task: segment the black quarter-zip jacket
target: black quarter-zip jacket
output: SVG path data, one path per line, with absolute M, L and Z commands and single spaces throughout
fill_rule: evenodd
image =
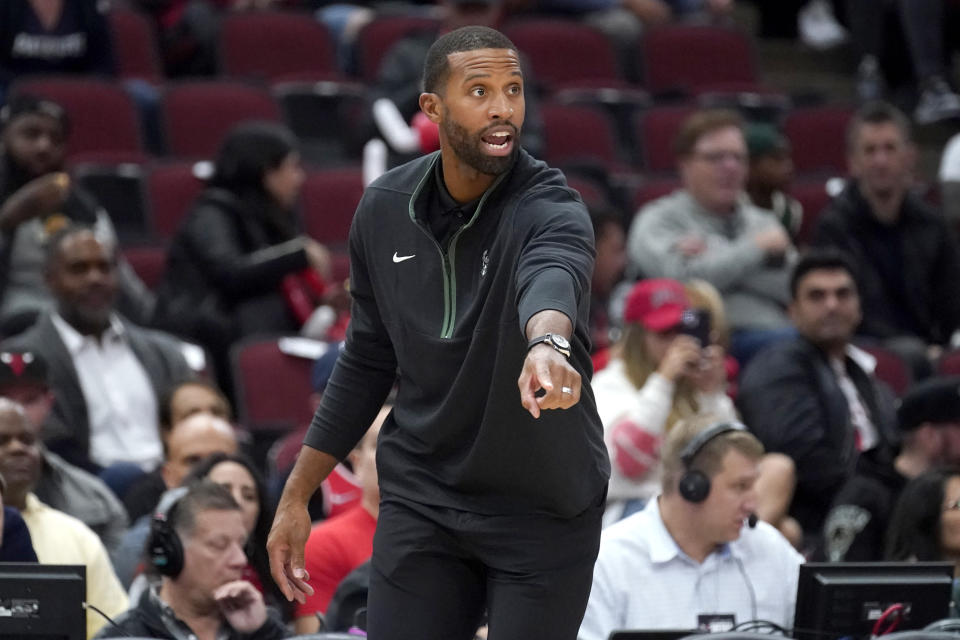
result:
M 543 514 L 571 518 L 597 501 L 609 478 L 609 463 L 589 379 L 592 373 L 589 351 L 589 286 L 594 256 L 593 232 L 585 206 L 560 173 L 521 150 L 514 165 L 486 191 L 473 215 L 442 249 L 425 222 L 439 151 L 389 171 L 366 189 L 350 231 L 351 291 L 354 302 L 346 343 L 304 443 L 343 459 L 368 428 L 399 372 L 397 403 L 381 429 L 376 457 L 382 494 L 427 505 L 493 515 Z M 530 317 L 547 308 L 564 312 L 574 324 L 571 363 L 584 379 L 580 402 L 570 409 L 544 411 L 536 420 L 522 407 L 517 383 L 528 348 L 524 328 Z

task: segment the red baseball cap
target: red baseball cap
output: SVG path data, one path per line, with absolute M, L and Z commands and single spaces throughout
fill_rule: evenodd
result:
M 646 279 L 639 282 L 631 289 L 626 299 L 624 315 L 624 320 L 629 323 L 639 323 L 649 330 L 659 333 L 680 325 L 684 311 L 690 306 L 683 284 L 675 280 L 663 278 Z

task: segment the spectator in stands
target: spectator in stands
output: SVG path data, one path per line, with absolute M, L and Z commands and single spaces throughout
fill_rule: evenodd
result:
M 7 0 L 0 4 L 0 104 L 3 104 L 7 87 L 13 79 L 19 76 L 43 74 L 87 74 L 114 75 L 115 63 L 109 29 L 103 13 L 103 4 L 94 0 Z
M 903 445 L 892 466 L 876 468 L 855 474 L 838 494 L 827 516 L 824 527 L 825 557 L 831 561 L 877 561 L 883 559 L 885 537 L 897 498 L 908 481 L 939 465 L 960 465 L 960 377 L 930 378 L 913 387 L 904 397 L 897 411 Z
M 790 511 L 811 541 L 816 539 L 833 498 L 855 470 L 871 466 L 890 467 L 899 441 L 892 393 L 874 378 L 875 359 L 849 342 L 861 316 L 855 272 L 848 259 L 837 251 L 812 251 L 799 260 L 791 279 L 791 316 L 798 333 L 795 338 L 775 344 L 758 354 L 743 371 L 736 403 L 746 423 L 769 451 L 790 455 L 796 466 L 796 489 Z
M 794 261 L 795 250 L 782 226 L 768 214 L 751 204 L 743 195 L 747 172 L 747 151 L 741 117 L 734 112 L 709 110 L 696 113 L 684 123 L 677 137 L 676 146 L 682 188 L 643 207 L 635 217 L 628 236 L 628 255 L 634 275 L 682 280 L 701 278 L 713 284 L 722 294 L 732 329 L 731 352 L 742 364 L 762 346 L 793 334 L 786 313 L 789 271 Z
M 47 430 L 43 435 L 48 448 L 77 465 L 95 471 L 119 495 L 139 476 L 155 467 L 163 457 L 157 422 L 157 402 L 162 391 L 176 382 L 193 377 L 177 342 L 169 336 L 142 328 L 121 318 L 115 311 L 118 278 L 114 246 L 101 240 L 91 227 L 72 226 L 60 231 L 50 240 L 45 268 L 47 283 L 57 302 L 56 311 L 45 313 L 31 329 L 2 343 L 3 350 L 37 353 L 48 365 L 49 382 L 56 399 L 52 411 L 63 431 Z
M 799 566 L 804 560 L 772 526 L 754 519 L 763 446 L 743 425 L 701 416 L 693 420 L 680 422 L 668 435 L 664 446 L 662 492 L 641 511 L 603 531 L 589 601 L 579 634 L 579 640 L 604 640 L 616 629 L 697 629 L 704 631 L 728 630 L 732 624 L 765 619 L 789 629 L 792 625 Z
M 78 223 L 94 226 L 104 242 L 116 243 L 116 234 L 107 212 L 85 191 L 77 185 L 63 172 L 65 148 L 69 127 L 65 111 L 60 105 L 48 100 L 22 94 L 14 97 L 0 112 L 0 238 L 3 242 L 0 251 L 0 333 L 11 335 L 29 327 L 41 311 L 54 307 L 54 301 L 44 282 L 44 254 L 51 235 L 69 224 Z M 123 259 L 118 259 L 119 290 L 118 309 L 134 322 L 146 322 L 152 314 L 153 296 Z
M 284 613 L 292 614 L 292 604 L 287 602 L 270 575 L 269 562 L 265 545 L 273 519 L 274 511 L 269 501 L 263 477 L 248 457 L 238 454 L 214 453 L 195 465 L 183 482 L 183 486 L 190 486 L 203 480 L 210 480 L 228 489 L 242 510 L 244 526 L 249 535 L 244 549 L 248 559 L 248 565 L 243 577 L 253 584 L 266 598 L 267 603 Z
M 883 102 L 863 106 L 850 122 L 847 138 L 848 161 L 851 178 L 843 192 L 835 198 L 820 217 L 813 238 L 813 246 L 835 246 L 848 253 L 856 265 L 863 318 L 857 333 L 896 352 L 908 361 L 918 379 L 931 374 L 932 364 L 960 325 L 960 255 L 954 235 L 940 213 L 910 191 L 916 151 L 911 140 L 909 121 L 895 108 Z
M 195 414 L 174 425 L 166 441 L 164 462 L 160 470 L 165 490 L 180 487 L 194 466 L 217 453 L 236 454 L 238 447 L 236 433 L 233 427 L 223 419 L 209 414 Z M 159 500 L 146 507 L 147 512 L 136 518 L 125 534 L 120 548 L 115 555 L 117 573 L 124 585 L 129 585 L 139 570 L 145 541 L 149 531 L 149 518 L 153 513 Z
M 305 177 L 293 134 L 282 125 L 263 122 L 241 124 L 231 130 L 218 152 L 213 177 L 191 210 L 171 243 L 165 276 L 158 290 L 156 325 L 200 343 L 211 352 L 220 387 L 231 393 L 229 348 L 237 340 L 250 334 L 296 332 L 299 328 L 286 287 L 299 286 L 300 275 L 329 280 L 331 263 L 329 253 L 321 244 L 298 232 L 294 207 Z
M 205 414 L 220 418 L 228 422 L 232 421 L 232 410 L 228 401 L 219 388 L 207 381 L 200 379 L 179 382 L 161 395 L 159 406 L 159 422 L 160 436 L 164 450 L 164 458 L 169 459 L 169 440 L 172 427 L 197 414 Z M 133 485 L 121 498 L 131 521 L 136 521 L 141 517 L 150 513 L 168 487 L 163 478 L 163 466 L 147 474 Z
M 4 505 L 4 495 L 7 491 L 6 485 L 2 475 L 0 475 L 0 563 L 7 562 L 37 562 L 37 558 L 27 526 L 19 512 L 15 509 Z
M 591 282 L 590 322 L 592 349 L 595 354 L 607 349 L 616 338 L 621 322 L 611 322 L 611 304 L 615 299 L 614 291 L 623 279 L 627 260 L 625 240 L 625 231 L 621 215 L 616 211 L 609 209 L 594 209 L 590 212 L 594 231 L 596 254 Z
M 115 494 L 99 478 L 72 464 L 47 449 L 41 441 L 39 445 L 41 457 L 41 471 L 34 491 L 40 501 L 81 521 L 97 534 L 110 553 L 117 548 L 128 523 L 127 513 Z M 0 355 L 0 397 L 8 398 L 23 406 L 28 417 L 42 432 L 46 427 L 55 399 L 48 383 L 47 365 L 39 355 L 31 352 L 16 352 L 2 351 Z
M 801 203 L 789 195 L 788 191 L 793 177 L 793 167 L 790 144 L 786 137 L 772 125 L 764 123 L 750 123 L 746 129 L 746 139 L 749 156 L 749 166 L 746 184 L 746 191 L 752 203 L 759 208 L 772 213 L 788 233 L 792 241 L 796 242 L 802 221 L 803 209 Z
M 310 577 L 309 583 L 313 588 L 313 594 L 307 597 L 305 603 L 297 605 L 295 625 L 297 633 L 312 633 L 321 629 L 319 616 L 324 615 L 338 585 L 351 571 L 371 558 L 373 538 L 379 511 L 380 496 L 375 458 L 377 441 L 382 424 L 392 409 L 391 405 L 384 405 L 368 431 L 348 456 L 355 474 L 360 482 L 363 491 L 360 503 L 341 515 L 314 526 L 307 541 L 304 553 L 304 567 Z
M 227 489 L 211 481 L 203 481 L 185 490 L 172 493 L 159 507 L 151 525 L 151 560 L 162 576 L 160 587 L 146 590 L 133 608 L 116 620 L 116 626 L 104 629 L 98 638 L 140 636 L 173 640 L 191 637 L 222 638 L 226 640 L 278 640 L 287 634 L 278 616 L 269 612 L 259 591 L 242 577 L 248 561 L 244 549 L 247 539 L 242 510 Z
M 5 502 L 18 509 L 27 525 L 38 560 L 44 564 L 82 564 L 86 566 L 86 600 L 113 618 L 127 608 L 127 598 L 116 576 L 105 548 L 96 535 L 80 521 L 41 502 L 34 493 L 41 471 L 42 459 L 40 449 L 39 426 L 33 424 L 21 406 L 6 398 L 0 398 L 0 471 L 7 483 L 7 491 L 4 496 Z M 89 615 L 87 619 L 87 637 L 91 637 L 106 622 L 99 616 Z
M 606 368 L 596 374 L 592 384 L 605 434 L 605 439 L 611 459 L 611 477 L 607 498 L 606 524 L 641 510 L 660 490 L 662 440 L 678 421 L 706 413 L 731 422 L 737 418 L 732 401 L 725 393 L 726 381 L 722 348 L 715 344 L 701 344 L 692 325 L 699 318 L 689 313 L 690 305 L 682 283 L 667 279 L 647 279 L 634 285 L 627 297 L 624 310 L 624 334 L 614 357 Z
M 908 482 L 897 500 L 887 535 L 886 559 L 897 561 L 958 561 L 960 557 L 960 469 L 951 467 L 931 469 Z M 954 595 L 953 609 L 957 608 L 956 593 Z
M 860 61 L 857 73 L 857 94 L 863 102 L 883 99 L 885 92 L 881 59 L 889 45 L 885 40 L 887 15 L 890 10 L 896 11 L 906 40 L 907 50 L 920 91 L 919 99 L 914 110 L 914 120 L 919 124 L 929 124 L 937 121 L 960 116 L 960 98 L 949 86 L 944 61 L 944 0 L 845 0 L 847 19 Z

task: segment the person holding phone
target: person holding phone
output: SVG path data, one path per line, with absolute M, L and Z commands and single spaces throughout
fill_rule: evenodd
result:
M 646 502 L 658 493 L 660 485 L 660 449 L 662 440 L 676 421 L 704 414 L 713 414 L 720 420 L 737 420 L 732 400 L 725 393 L 727 382 L 724 349 L 711 338 L 711 317 L 709 311 L 693 308 L 682 284 L 676 280 L 660 278 L 639 281 L 629 292 L 624 306 L 624 331 L 609 365 L 595 375 L 593 385 L 612 467 L 604 523 L 608 524 L 642 509 Z

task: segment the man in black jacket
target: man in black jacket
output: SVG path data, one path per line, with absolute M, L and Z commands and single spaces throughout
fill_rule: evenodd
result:
M 807 536 L 818 536 L 827 511 L 835 495 L 855 470 L 874 465 L 889 468 L 896 452 L 898 438 L 892 393 L 873 377 L 874 358 L 849 343 L 861 315 L 853 267 L 843 254 L 825 250 L 811 252 L 799 260 L 791 279 L 792 301 L 788 310 L 798 333 L 797 338 L 778 343 L 759 353 L 743 372 L 737 402 L 745 422 L 770 452 L 780 452 L 790 456 L 796 464 L 797 484 L 790 512 L 797 519 Z
M 857 269 L 863 319 L 856 333 L 877 341 L 906 358 L 919 379 L 932 372 L 931 362 L 960 326 L 960 254 L 954 234 L 941 214 L 910 191 L 916 152 L 910 137 L 909 122 L 901 112 L 883 102 L 862 107 L 853 118 L 848 129 L 848 158 L 851 180 L 844 191 L 831 203 L 822 215 L 815 230 L 813 245 L 838 247 L 850 255 Z
M 368 620 L 369 638 L 457 640 L 471 638 L 488 607 L 491 633 L 506 638 L 574 640 L 590 589 L 609 467 L 589 378 L 589 286 L 594 254 L 592 231 L 586 208 L 559 172 L 532 158 L 517 144 L 525 112 L 523 77 L 516 48 L 504 35 L 484 27 L 465 27 L 440 37 L 427 55 L 420 109 L 439 126 L 441 151 L 389 171 L 366 190 L 354 220 L 350 238 L 352 317 L 346 343 L 282 496 L 268 544 L 274 576 L 289 599 L 311 592 L 303 567 L 303 550 L 310 526 L 306 502 L 326 476 L 362 436 L 400 373 L 396 405 L 381 429 L 377 457 L 382 498 L 373 552 Z
M 162 577 L 159 588 L 152 588 L 143 594 L 137 604 L 117 619 L 115 625 L 103 627 L 97 638 L 141 636 L 160 639 L 179 640 L 183 638 L 216 638 L 226 640 L 278 640 L 286 635 L 284 626 L 277 615 L 266 608 L 262 594 L 242 576 L 247 564 L 245 549 L 247 537 L 240 508 L 226 488 L 204 480 L 189 489 L 177 489 L 164 496 L 153 518 L 148 550 L 151 561 Z

